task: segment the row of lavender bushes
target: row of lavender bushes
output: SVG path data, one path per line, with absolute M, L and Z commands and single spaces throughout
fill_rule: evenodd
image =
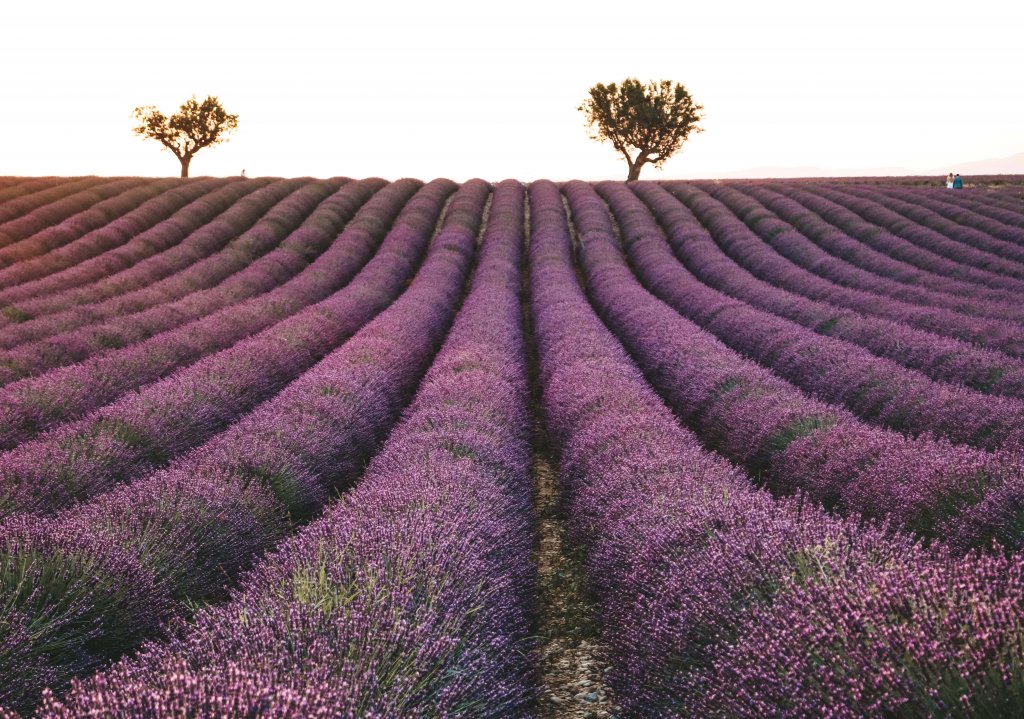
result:
M 902 188 L 893 188 L 891 191 L 893 196 L 905 201 L 921 205 L 960 225 L 972 227 L 1000 240 L 1024 247 L 1024 214 L 1019 205 L 1016 212 L 978 202 L 971 196 L 960 202 L 945 202 L 942 198 L 931 193 L 905 193 Z
M 1004 224 L 1016 227 L 1024 227 L 1024 210 L 1021 205 L 1021 201 L 1024 197 L 1019 186 L 1016 191 L 1016 198 L 999 191 L 990 191 L 983 193 L 959 193 L 952 197 L 946 197 L 946 203 L 967 208 L 981 215 L 990 217 Z M 919 191 L 917 196 L 934 199 L 943 195 L 942 190 L 929 189 L 924 191 Z
M 690 272 L 709 286 L 761 309 L 794 321 L 819 333 L 864 347 L 873 353 L 917 370 L 938 381 L 964 385 L 988 393 L 1024 398 L 1024 361 L 962 341 L 919 330 L 894 321 L 862 314 L 826 303 L 812 300 L 759 279 L 728 257 L 688 209 L 656 183 L 644 182 L 630 186 L 654 215 L 676 256 Z M 661 261 L 672 264 L 666 255 Z
M 0 210 L 0 223 L 9 221 L 14 218 L 29 211 L 37 205 L 31 204 L 32 200 L 25 201 L 30 195 L 51 191 L 60 184 L 66 188 L 56 190 L 58 198 L 63 194 L 73 191 L 68 185 L 72 183 L 79 183 L 79 187 L 84 187 L 110 178 L 88 177 L 77 178 L 73 179 L 52 177 L 10 178 L 10 183 L 0 189 L 0 202 L 5 204 Z M 0 245 L 4 245 L 12 240 L 5 235 L 0 234 Z
M 805 215 L 807 208 L 787 195 L 770 194 L 770 190 L 749 187 L 742 193 L 730 187 L 701 186 L 701 189 L 738 215 L 762 240 L 772 244 L 780 254 L 824 277 L 844 286 L 917 307 L 935 307 L 959 316 L 959 321 L 980 320 L 990 323 L 1018 322 L 1024 317 L 1024 313 L 1014 301 L 1015 290 L 982 285 L 977 277 L 961 279 L 944 274 L 947 264 L 950 268 L 956 263 L 916 246 L 904 239 L 864 220 L 848 210 L 856 219 L 852 222 L 845 218 L 841 229 L 823 219 Z M 900 247 L 929 257 L 930 262 L 918 261 L 920 273 L 907 278 L 898 273 L 909 265 L 889 256 L 886 248 L 900 256 Z M 803 202 L 819 206 L 811 200 L 819 195 L 801 192 L 796 188 L 779 188 L 785 192 L 800 195 Z M 1018 280 L 990 274 L 985 277 L 990 284 L 1017 284 Z M 920 280 L 925 277 L 931 277 L 930 287 L 902 281 L 906 279 Z M 800 219 L 800 232 L 784 218 Z M 857 232 L 856 237 L 851 237 L 844 228 Z M 771 203 L 770 211 L 758 198 Z
M 123 195 L 133 199 L 148 198 L 173 186 L 175 181 L 166 179 L 156 180 L 148 177 L 110 180 L 44 205 L 21 217 L 0 225 L 0 230 L 10 237 L 20 237 L 17 241 L 0 248 L 0 286 L 8 286 L 10 279 L 4 280 L 11 265 L 35 259 L 76 240 L 84 234 L 103 226 L 115 218 Z
M 145 204 L 175 191 L 190 187 L 170 178 L 135 185 L 34 234 L 29 238 L 3 249 L 0 253 L 12 252 L 11 262 L 0 271 L 0 288 L 9 288 L 22 283 L 48 276 L 122 245 L 132 237 L 131 232 L 109 232 L 122 224 L 119 220 Z M 221 179 L 206 179 L 192 184 L 193 196 L 229 181 Z
M 890 716 L 997 717 L 1024 712 L 1024 649 L 1020 642 L 1024 604 L 1024 569 L 1019 559 L 993 555 L 954 557 L 938 546 L 926 550 L 906 535 L 831 517 L 806 501 L 778 500 L 754 488 L 727 462 L 702 450 L 695 437 L 681 428 L 613 337 L 594 315 L 574 276 L 565 211 L 557 187 L 547 182 L 531 186 L 531 302 L 540 360 L 545 425 L 560 455 L 560 472 L 572 536 L 585 547 L 589 580 L 599 604 L 603 636 L 611 651 L 610 682 L 626 717 L 839 717 Z M 613 270 L 590 264 L 588 281 L 604 284 L 620 303 L 629 304 L 633 294 L 612 281 Z M 581 227 L 584 252 L 603 242 Z M 673 326 L 659 322 L 659 332 L 672 332 Z M 579 211 L 582 198 L 570 187 Z
M 1020 309 L 1013 304 L 1014 291 L 984 284 L 992 279 L 991 274 L 956 262 L 918 246 L 865 220 L 852 210 L 798 186 L 781 185 L 741 186 L 736 188 L 758 201 L 782 220 L 789 223 L 834 256 L 893 282 L 889 295 L 912 302 L 944 301 L 948 308 L 967 314 L 1007 319 L 1020 318 Z M 901 286 L 908 285 L 955 297 L 955 301 Z
M 740 196 L 757 218 L 755 234 L 729 207 L 696 186 L 665 182 L 665 187 L 685 204 L 729 255 L 760 279 L 804 296 L 871 315 L 887 318 L 926 331 L 978 344 L 1014 356 L 1024 356 L 1024 329 L 1017 321 L 965 315 L 942 305 L 942 295 L 931 293 L 932 304 L 916 304 L 892 297 L 894 282 L 847 264 L 827 253 L 747 196 Z M 721 198 L 739 195 L 725 186 L 714 189 L 714 194 Z
M 511 181 L 497 188 L 477 278 L 456 326 L 423 383 L 413 405 L 355 489 L 247 575 L 229 603 L 201 611 L 195 625 L 179 624 L 170 643 L 148 645 L 135 657 L 75 686 L 57 702 L 50 693 L 37 716 L 79 716 L 97 711 L 104 716 L 455 716 L 518 716 L 535 695 L 527 652 L 532 572 L 525 376 L 518 299 L 518 259 L 522 237 L 522 190 Z M 371 425 L 393 417 L 424 372 L 451 323 L 475 252 L 478 215 L 447 222 L 410 290 L 347 345 L 302 380 L 303 396 L 293 392 L 289 415 L 264 424 L 252 439 L 269 442 L 266 450 L 291 456 L 289 486 L 321 501 L 339 482 L 332 453 L 341 456 L 347 475 L 358 467 L 350 448 L 364 441 Z M 459 191 L 466 201 L 481 202 L 490 187 L 472 180 Z
M 652 214 L 630 189 L 621 183 L 600 183 L 596 189 L 608 203 L 622 231 L 622 238 L 636 274 L 654 294 L 737 352 L 761 363 L 783 378 L 823 401 L 844 405 L 862 419 L 914 435 L 926 433 L 986 449 L 1022 449 L 1024 444 L 1024 402 L 1015 398 L 987 396 L 959 385 L 936 382 L 919 372 L 877 356 L 857 345 L 822 335 L 799 324 L 751 306 L 703 284 L 676 261 Z
M 82 252 L 91 259 L 76 256 L 62 269 L 49 264 L 46 268 L 46 276 L 30 277 L 31 273 L 16 276 L 10 286 L 0 292 L 0 304 L 9 306 L 27 298 L 34 299 L 61 293 L 69 293 L 82 285 L 95 283 L 155 254 L 169 249 L 177 240 L 172 240 L 162 243 L 153 228 L 173 218 L 183 219 L 189 216 L 183 210 L 207 195 L 221 189 L 232 188 L 237 198 L 268 183 L 262 179 L 247 183 L 221 179 L 213 179 L 175 186 L 131 209 L 126 209 L 104 226 L 81 237 L 74 245 L 96 243 L 103 251 L 98 254 L 90 248 Z M 10 271 L 20 273 L 24 267 L 20 265 Z M 46 257 L 57 256 L 56 251 Z M 71 248 L 65 245 L 60 251 Z
M 90 365 L 115 363 L 117 356 L 138 354 L 142 347 L 130 348 L 138 342 L 146 344 L 145 355 L 155 351 L 163 360 L 152 365 L 155 370 L 137 375 L 142 380 L 157 378 L 177 365 L 199 356 L 194 353 L 217 350 L 286 316 L 293 309 L 323 297 L 330 284 L 318 292 L 312 287 L 299 306 L 288 302 L 297 274 L 305 270 L 328 247 L 338 232 L 382 181 L 373 180 L 348 183 L 332 195 L 323 196 L 333 188 L 305 186 L 272 208 L 244 236 L 217 257 L 223 264 L 239 264 L 248 253 L 244 247 L 249 237 L 260 238 L 260 243 L 275 244 L 265 255 L 249 256 L 249 263 L 212 289 L 195 291 L 176 301 L 156 305 L 152 308 L 76 329 L 0 353 L 0 385 L 10 385 L 0 392 L 29 393 L 47 380 L 47 371 L 102 355 Z M 355 258 L 346 258 L 342 270 Z M 183 337 L 189 338 L 186 347 L 180 343 Z M 115 350 L 129 348 L 119 355 Z
M 149 472 L 200 443 L 279 390 L 345 340 L 392 302 L 405 288 L 427 246 L 446 200 L 455 188 L 450 181 L 435 181 L 410 201 L 375 254 L 372 238 L 357 232 L 353 236 L 367 244 L 361 248 L 337 244 L 341 252 L 322 255 L 324 262 L 314 271 L 300 276 L 293 298 L 285 294 L 284 307 L 294 310 L 310 300 L 302 290 L 318 289 L 321 295 L 353 275 L 372 253 L 373 257 L 353 279 L 333 294 L 292 314 L 279 322 L 225 350 L 210 355 L 87 416 L 0 455 L 0 516 L 23 511 L 50 512 Z M 483 200 L 472 196 L 451 208 L 452 222 L 481 214 Z M 136 356 L 146 363 L 151 356 L 144 342 Z M 256 306 L 250 314 L 260 319 L 269 308 Z M 348 263 L 337 261 L 350 253 Z
M 154 181 L 149 178 L 113 178 L 92 176 L 54 183 L 43 179 L 37 188 L 31 188 L 29 192 L 23 193 L 12 187 L 13 197 L 0 196 L 4 203 L 0 210 L 0 246 L 5 248 L 59 221 L 88 207 L 103 198 L 131 186 Z
M 293 179 L 260 184 L 254 193 L 245 192 L 246 183 L 237 183 L 206 195 L 151 231 L 152 239 L 171 248 L 147 262 L 82 288 L 71 288 L 65 293 L 23 300 L 12 307 L 17 316 L 0 329 L 0 347 L 9 348 L 111 317 L 139 311 L 158 302 L 169 302 L 188 293 L 208 287 L 239 269 L 235 264 L 241 257 L 232 251 L 235 245 L 251 245 L 249 250 L 258 256 L 275 246 L 266 242 L 276 236 L 265 215 L 280 212 L 300 197 L 332 192 L 333 181 L 325 184 Z M 266 231 L 257 233 L 255 226 L 264 221 Z
M 704 442 L 780 493 L 800 492 L 830 508 L 886 519 L 924 535 L 946 537 L 960 548 L 987 546 L 994 537 L 1013 547 L 1024 546 L 1019 496 L 1024 488 L 1024 460 L 1018 452 L 991 453 L 926 436 L 911 439 L 891 430 L 867 426 L 846 410 L 813 399 L 750 360 L 746 360 L 645 290 L 631 271 L 614 236 L 607 206 L 588 184 L 573 181 L 564 187 L 581 240 L 581 257 L 588 290 L 595 306 L 678 416 L 696 431 Z
M 869 188 L 852 187 L 843 189 L 843 195 L 869 199 L 886 209 L 900 214 L 905 220 L 894 225 L 909 240 L 925 244 L 933 251 L 959 263 L 978 267 L 993 274 L 1017 278 L 1019 288 L 1024 277 L 1024 249 L 1019 244 L 1021 233 L 1014 233 L 1014 239 L 1010 240 L 999 238 L 981 228 L 959 223 L 944 216 L 930 207 L 904 199 L 898 191 L 881 193 Z
M 253 236 L 275 238 L 278 247 L 255 261 L 222 286 L 225 292 L 196 293 L 183 302 L 164 305 L 95 327 L 87 326 L 65 336 L 5 353 L 10 373 L 34 367 L 42 374 L 12 382 L 0 389 L 4 407 L 0 446 L 8 449 L 48 428 L 76 418 L 111 401 L 127 391 L 156 380 L 185 365 L 263 329 L 337 289 L 368 259 L 412 190 L 385 192 L 353 220 L 346 234 L 336 235 L 378 185 L 372 180 L 369 184 L 351 183 L 322 201 L 321 191 L 291 196 L 254 227 Z M 251 290 L 256 297 L 232 304 L 238 287 Z M 44 371 L 50 362 L 82 360 L 73 366 Z M 323 259 L 315 256 L 328 247 Z M 294 251 L 307 244 L 305 253 Z M 191 313 L 201 318 L 190 322 Z

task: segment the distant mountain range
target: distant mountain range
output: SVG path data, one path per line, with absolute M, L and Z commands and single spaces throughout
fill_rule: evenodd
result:
M 844 168 L 829 168 L 813 166 L 763 166 L 719 174 L 715 176 L 721 179 L 762 178 L 831 177 L 855 177 L 933 175 L 945 176 L 950 171 L 966 176 L 973 175 L 1024 174 L 1024 151 L 1004 158 L 982 160 L 954 163 L 924 171 L 917 171 L 904 167 Z

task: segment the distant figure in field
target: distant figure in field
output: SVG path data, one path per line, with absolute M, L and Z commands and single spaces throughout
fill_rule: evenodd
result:
M 246 171 L 244 168 L 241 170 L 240 177 L 244 178 L 247 177 L 246 172 Z
M 952 189 L 963 189 L 963 181 L 958 172 L 953 179 Z
M 947 176 L 946 181 L 946 185 L 947 189 L 952 189 L 954 182 L 954 173 L 950 172 Z

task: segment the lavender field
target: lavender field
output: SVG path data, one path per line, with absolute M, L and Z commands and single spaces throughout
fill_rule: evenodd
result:
M 595 717 L 906 717 L 1020 717 L 1024 705 L 1024 177 L 985 177 L 960 192 L 912 178 L 620 183 L 278 178 L 0 178 L 0 719 L 19 717 Z

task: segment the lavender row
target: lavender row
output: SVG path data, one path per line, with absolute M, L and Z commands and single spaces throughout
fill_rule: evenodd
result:
M 145 203 L 182 187 L 180 180 L 166 179 L 129 186 L 126 190 L 105 199 L 70 217 L 0 251 L 0 275 L 0 288 L 6 289 L 59 272 L 126 242 L 130 235 L 107 231 L 112 225 L 116 226 L 121 218 Z M 206 179 L 195 182 L 201 192 L 227 181 Z
M 548 182 L 531 186 L 531 305 L 540 358 L 545 425 L 560 455 L 560 473 L 572 537 L 584 548 L 590 584 L 597 599 L 603 636 L 610 649 L 610 680 L 624 717 L 731 717 L 800 716 L 862 717 L 903 713 L 908 716 L 974 716 L 987 709 L 1011 715 L 1020 708 L 1024 578 L 1020 561 L 986 556 L 955 559 L 939 547 L 926 550 L 906 536 L 830 517 L 809 503 L 775 499 L 755 489 L 727 462 L 702 450 L 693 435 L 681 429 L 615 340 L 593 314 L 573 275 L 564 210 L 557 189 Z M 585 253 L 593 240 L 582 238 Z
M 971 201 L 969 197 L 966 202 L 950 201 L 956 199 L 930 193 L 908 192 L 900 188 L 892 188 L 887 192 L 892 197 L 924 207 L 946 219 L 968 228 L 972 228 L 1000 241 L 1013 244 L 1010 256 L 1019 261 L 1024 255 L 1024 214 L 1002 211 L 996 207 L 990 207 Z M 997 215 L 1003 219 L 997 219 L 991 215 Z M 987 212 L 978 211 L 987 208 Z
M 921 207 L 888 197 L 883 193 L 847 187 L 840 190 L 822 186 L 814 186 L 815 192 L 851 209 L 866 219 L 902 237 L 908 241 L 959 263 L 975 267 L 991 273 L 991 282 L 1002 281 L 1008 288 L 1020 291 L 1024 288 L 1024 265 L 999 255 L 1010 246 L 961 226 Z
M 38 353 L 32 345 L 7 356 L 21 356 L 43 368 L 69 356 L 87 357 L 97 352 L 102 353 L 82 363 L 50 371 L 38 377 L 27 377 L 0 389 L 0 447 L 7 449 L 46 429 L 82 415 L 113 400 L 125 392 L 162 377 L 179 367 L 223 348 L 287 316 L 287 303 L 280 308 L 273 302 L 263 303 L 257 298 L 189 322 L 175 312 L 180 307 L 169 307 L 167 312 L 155 311 L 102 325 L 96 333 L 89 326 L 70 336 L 43 343 Z M 256 237 L 280 244 L 280 235 L 299 226 L 322 199 L 323 187 L 309 186 L 299 190 L 255 225 Z M 316 228 L 317 218 L 309 222 L 321 248 L 332 239 L 349 215 L 349 194 L 359 197 L 361 188 L 357 187 L 350 193 L 341 192 L 321 213 L 326 225 Z M 17 373 L 30 373 L 32 369 L 8 359 L 5 379 L 17 378 Z M 160 329 L 161 320 L 173 327 L 183 321 L 184 326 L 144 339 Z M 266 279 L 287 279 L 290 274 L 270 272 Z M 303 263 L 284 264 L 280 269 L 298 271 Z M 134 339 L 138 343 L 119 349 L 113 349 Z M 338 219 L 336 212 L 348 213 Z M 325 291 L 336 289 L 329 284 Z M 347 264 L 338 269 L 346 272 Z M 277 262 L 270 269 L 278 269 Z
M 1006 201 L 1001 199 L 991 191 L 983 193 L 957 193 L 952 196 L 942 190 L 925 190 L 915 193 L 915 197 L 926 198 L 934 200 L 941 200 L 944 206 L 963 208 L 973 213 L 976 217 L 994 220 L 1003 225 L 1008 225 L 1015 228 L 1024 228 L 1024 208 L 1020 202 Z
M 796 322 L 819 333 L 861 346 L 880 356 L 917 370 L 938 381 L 964 385 L 983 392 L 1024 398 L 1024 361 L 961 341 L 918 330 L 898 322 L 864 315 L 825 303 L 812 300 L 758 279 L 726 255 L 690 211 L 656 183 L 637 183 L 631 186 L 655 216 L 676 256 L 690 272 L 711 287 L 751 305 Z M 672 256 L 659 249 L 660 243 L 654 241 L 654 250 L 670 267 Z M 668 299 L 657 288 L 648 283 L 662 299 Z M 668 266 L 658 271 L 672 272 Z M 653 238 L 660 234 L 654 229 Z
M 789 185 L 773 185 L 766 187 L 743 187 L 744 191 L 834 256 L 890 281 L 889 295 L 906 301 L 929 304 L 929 300 L 966 314 L 1018 320 L 1023 317 L 1013 300 L 1015 294 L 1012 289 L 999 289 L 1005 279 L 996 279 L 994 288 L 984 284 L 993 281 L 991 274 L 935 254 L 868 222 L 852 211 L 819 195 Z M 921 288 L 943 294 L 937 295 L 922 292 Z M 900 284 L 914 286 L 919 289 L 903 288 Z
M 20 186 L 0 195 L 0 231 L 0 246 L 6 246 L 21 239 L 37 230 L 31 220 L 25 225 L 18 224 L 18 220 L 29 215 L 36 210 L 73 194 L 85 191 L 92 187 L 116 181 L 123 181 L 128 178 L 111 178 L 90 176 L 79 178 L 42 178 L 34 182 Z M 134 178 L 139 181 L 146 181 L 139 178 Z
M 24 196 L 43 191 L 62 183 L 66 183 L 69 179 L 50 176 L 51 177 L 9 177 L 4 187 L 0 188 L 0 203 L 9 204 Z M 0 215 L 6 215 L 5 220 L 11 219 L 7 209 L 0 210 Z M 5 244 L 4 240 L 0 239 L 0 244 Z M 100 178 L 90 178 L 96 181 Z
M 245 264 L 273 247 L 273 241 L 280 238 L 273 226 L 264 222 L 264 232 L 257 232 L 254 226 L 276 207 L 285 212 L 295 200 L 280 204 L 290 194 L 300 197 L 330 194 L 341 181 L 315 182 L 297 179 L 263 183 L 251 194 L 246 191 L 246 183 L 235 183 L 219 192 L 207 194 L 169 220 L 146 233 L 147 239 L 171 248 L 147 261 L 82 288 L 73 288 L 64 293 L 21 301 L 13 310 L 18 314 L 0 329 L 0 346 L 8 348 L 110 317 L 138 311 L 159 302 L 166 302 L 213 284 L 237 269 L 240 259 Z M 255 245 L 239 256 L 234 246 L 247 243 Z
M 83 285 L 95 282 L 167 248 L 153 241 L 153 227 L 180 213 L 209 193 L 234 185 L 245 188 L 246 183 L 220 179 L 211 179 L 176 186 L 134 207 L 123 206 L 120 213 L 112 212 L 113 220 L 108 224 L 81 237 L 77 241 L 34 261 L 19 264 L 3 273 L 14 277 L 7 288 L 0 292 L 0 303 L 10 305 L 21 299 L 41 297 L 48 294 L 65 292 Z M 258 180 L 252 184 L 251 191 L 264 183 Z M 113 199 L 127 199 L 128 193 Z
M 783 222 L 765 213 L 760 216 L 756 234 L 723 203 L 689 184 L 673 183 L 664 186 L 688 207 L 728 255 L 760 279 L 798 294 L 866 314 L 893 320 L 925 331 L 979 344 L 1012 356 L 1024 356 L 1024 329 L 1018 322 L 963 315 L 946 308 L 913 304 L 884 295 L 894 283 L 848 265 L 827 254 Z M 757 202 L 747 197 L 750 206 Z M 931 293 L 937 299 L 942 296 Z
M 58 689 L 69 678 L 128 651 L 190 605 L 222 599 L 225 580 L 231 581 L 257 557 L 282 539 L 293 520 L 316 514 L 333 493 L 353 482 L 393 425 L 442 342 L 454 314 L 471 262 L 488 185 L 479 181 L 465 184 L 456 196 L 421 270 L 401 299 L 281 393 L 210 442 L 165 470 L 49 520 L 8 520 L 0 530 L 0 562 L 6 567 L 23 567 L 18 585 L 5 590 L 0 677 L 23 676 L 21 686 L 0 684 L 2 702 L 31 706 L 44 684 Z M 318 325 L 325 332 L 344 316 L 323 316 Z M 31 627 L 33 641 L 19 644 L 19 634 Z M 451 188 L 451 183 L 435 181 L 427 192 Z
M 304 185 L 271 209 L 244 236 L 254 238 L 269 251 L 212 289 L 192 293 L 175 302 L 160 304 L 145 311 L 87 326 L 0 353 L 0 385 L 9 385 L 0 394 L 34 392 L 38 383 L 23 379 L 99 355 L 95 363 L 108 365 L 119 358 L 138 355 L 138 351 L 157 351 L 149 370 L 120 380 L 144 382 L 164 375 L 174 367 L 223 347 L 286 316 L 291 306 L 277 301 L 283 293 L 290 298 L 292 289 L 278 286 L 288 282 L 327 246 L 355 209 L 350 203 L 362 204 L 382 180 L 354 185 L 350 192 L 339 192 L 325 200 L 325 196 L 338 186 L 333 183 Z M 223 254 L 224 259 L 244 260 L 246 238 Z M 332 286 L 304 298 L 302 305 L 325 296 Z M 94 364 L 88 368 L 68 368 L 70 373 L 95 371 Z M 275 288 L 282 290 L 276 294 L 254 297 Z M 143 341 L 145 346 L 132 350 L 130 346 Z M 313 231 L 300 231 L 300 222 Z M 188 338 L 188 345 L 181 345 L 181 338 Z M 59 414 L 46 421 L 60 421 Z M 37 381 L 47 383 L 46 374 Z M 22 379 L 23 384 L 8 384 Z
M 395 299 L 418 264 L 445 201 L 453 188 L 447 181 L 437 181 L 410 202 L 374 257 L 347 286 L 255 335 L 124 397 L 79 421 L 56 429 L 0 456 L 0 514 L 25 511 L 50 512 L 147 473 L 202 442 L 275 393 L 359 329 Z M 328 281 L 335 285 L 358 270 L 358 261 L 340 265 Z M 320 274 L 339 253 L 334 253 L 310 275 Z M 481 208 L 460 207 L 455 215 L 479 213 Z M 269 312 L 269 307 L 252 307 L 254 318 Z M 309 302 L 300 294 L 285 306 Z
M 703 442 L 781 493 L 800 492 L 832 509 L 887 518 L 922 535 L 947 537 L 962 548 L 987 545 L 993 538 L 1013 546 L 1024 545 L 1015 497 L 1024 479 L 1024 460 L 1019 453 L 991 453 L 929 437 L 908 438 L 896 432 L 866 425 L 846 410 L 813 399 L 760 366 L 740 356 L 649 293 L 638 283 L 615 241 L 606 207 L 587 184 L 569 183 L 567 195 L 582 242 L 582 258 L 588 290 L 598 310 L 678 416 L 699 434 Z
M 898 188 L 889 188 L 881 195 L 873 188 L 852 187 L 844 190 L 849 194 L 877 199 L 880 204 L 906 212 L 906 217 L 942 236 L 963 244 L 967 248 L 961 248 L 958 253 L 967 250 L 973 255 L 976 251 L 979 261 L 984 261 L 985 255 L 991 255 L 1005 262 L 1009 271 L 1015 276 L 1024 270 L 1024 234 L 1021 230 L 969 213 L 965 218 L 962 211 L 957 214 L 968 222 L 963 222 L 946 216 L 944 212 L 952 208 L 955 212 L 956 206 L 942 201 L 924 199 L 919 193 L 907 195 Z M 959 256 L 953 259 L 960 261 Z
M 914 435 L 926 433 L 986 449 L 1021 448 L 1024 443 L 1024 402 L 1014 398 L 987 396 L 961 386 L 939 383 L 852 343 L 819 334 L 792 321 L 758 309 L 703 284 L 676 261 L 648 208 L 622 183 L 602 183 L 596 188 L 609 204 L 618 223 L 631 263 L 644 283 L 659 298 L 743 356 L 754 359 L 804 391 L 827 402 L 844 405 L 864 420 Z M 568 194 L 583 203 L 597 203 L 592 188 L 570 184 Z
M 129 178 L 109 181 L 94 185 L 36 209 L 26 215 L 0 225 L 0 232 L 18 240 L 0 248 L 0 269 L 6 268 L 15 263 L 39 256 L 78 238 L 84 233 L 99 228 L 117 216 L 103 210 L 111 207 L 109 201 L 119 195 L 156 184 L 160 190 L 181 182 L 172 180 L 154 180 L 150 178 Z
M 857 237 L 853 238 L 809 212 L 800 202 L 771 192 L 751 189 L 745 195 L 724 187 L 708 192 L 736 213 L 745 215 L 749 226 L 763 237 L 780 234 L 779 250 L 791 259 L 840 284 L 912 304 L 946 309 L 974 317 L 1019 321 L 1024 315 L 1013 300 L 1013 289 L 991 289 L 978 283 L 978 277 L 969 276 L 958 279 L 941 274 L 947 269 L 937 264 L 961 267 L 950 260 L 936 256 L 937 263 L 924 264 L 924 271 L 913 275 L 913 281 L 932 276 L 931 288 L 904 282 L 907 278 L 901 271 L 914 268 L 888 258 L 887 252 L 874 248 L 909 246 L 919 254 L 927 254 L 901 238 L 863 221 L 853 213 L 860 223 L 845 221 L 843 226 L 857 232 Z M 813 202 L 831 219 L 837 214 L 834 209 Z M 815 195 L 793 190 L 804 201 L 811 203 Z M 801 232 L 784 219 L 800 218 Z M 997 283 L 1014 280 L 985 275 Z M 760 203 L 761 199 L 771 203 L 771 213 Z M 972 275 L 984 274 L 975 268 Z

